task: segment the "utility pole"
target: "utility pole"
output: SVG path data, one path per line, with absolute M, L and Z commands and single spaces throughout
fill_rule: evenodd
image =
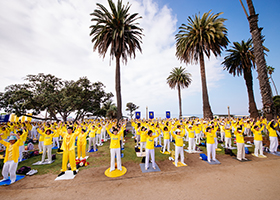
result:
M 146 106 L 146 120 L 148 120 L 148 106 Z
M 228 107 L 228 117 L 230 120 L 230 107 L 228 105 L 227 109 Z

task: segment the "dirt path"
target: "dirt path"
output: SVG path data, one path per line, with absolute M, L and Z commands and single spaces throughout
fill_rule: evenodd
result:
M 105 168 L 92 168 L 79 172 L 74 180 L 66 181 L 54 181 L 57 175 L 53 174 L 43 175 L 39 176 L 27 177 L 11 186 L 0 187 L 0 195 L 1 199 L 73 199 L 120 199 L 124 200 L 129 199 L 207 199 L 248 199 L 279 199 L 278 185 L 280 182 L 280 173 L 279 169 L 280 161 L 280 157 L 269 155 L 267 159 L 259 159 L 251 156 L 247 156 L 253 161 L 242 163 L 226 155 L 219 155 L 218 160 L 223 164 L 219 165 L 210 165 L 203 161 L 199 160 L 199 154 L 185 154 L 186 158 L 187 167 L 176 168 L 170 161 L 157 162 L 162 172 L 148 173 L 142 173 L 138 164 L 132 163 L 123 164 L 128 170 L 127 174 L 122 177 L 113 179 L 109 178 L 104 175 Z

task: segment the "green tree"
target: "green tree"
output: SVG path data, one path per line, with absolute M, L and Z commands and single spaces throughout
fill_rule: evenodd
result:
M 186 64 L 194 62 L 197 63 L 199 59 L 202 87 L 203 109 L 203 114 L 204 118 L 213 118 L 213 114 L 210 106 L 207 87 L 204 58 L 204 54 L 210 59 L 211 52 L 216 57 L 220 55 L 223 49 L 227 46 L 229 41 L 227 37 L 227 29 L 224 24 L 225 19 L 218 17 L 223 13 L 211 14 L 210 10 L 209 12 L 205 13 L 200 18 L 200 15 L 195 15 L 192 19 L 189 15 L 188 20 L 188 25 L 182 24 L 179 28 L 179 33 L 175 35 L 176 43 L 176 56 L 180 61 L 184 61 Z
M 191 78 L 191 74 L 187 72 L 186 73 L 186 69 L 180 66 L 179 68 L 177 67 L 173 68 L 169 75 L 167 79 L 167 83 L 171 89 L 173 89 L 177 88 L 178 90 L 179 108 L 179 118 L 183 117 L 182 116 L 182 111 L 181 94 L 181 87 L 182 89 L 186 87 L 186 89 L 190 85 L 192 80 Z
M 253 50 L 252 43 L 252 39 L 248 39 L 246 43 L 243 39 L 241 43 L 235 42 L 234 42 L 232 48 L 227 50 L 228 54 L 224 59 L 225 60 L 221 63 L 224 65 L 224 70 L 226 70 L 231 74 L 234 76 L 236 75 L 238 76 L 242 76 L 242 73 L 246 84 L 249 102 L 249 112 L 251 117 L 256 119 L 259 116 L 255 101 L 253 89 L 253 85 L 252 68 L 254 68 L 255 67 Z
M 117 117 L 117 108 L 115 104 L 112 104 L 108 110 L 107 109 L 106 117 L 110 119 L 116 119 Z
M 274 68 L 271 66 L 267 66 L 267 71 L 270 77 L 269 77 L 271 80 L 273 84 L 276 94 L 277 97 L 278 95 L 278 91 L 276 87 L 275 83 L 272 77 L 272 75 L 274 72 L 275 68 Z
M 127 106 L 126 111 L 129 111 L 129 114 L 127 114 L 131 117 L 129 118 L 132 118 L 134 114 L 134 110 L 135 111 L 140 107 L 131 102 L 130 102 L 126 104 L 126 108 Z
M 264 55 L 265 55 L 264 50 L 262 37 L 261 32 L 262 29 L 258 27 L 258 14 L 255 13 L 255 9 L 252 0 L 246 0 L 249 11 L 249 17 L 246 10 L 242 2 L 242 0 L 240 0 L 240 2 L 242 6 L 247 17 L 249 23 L 250 31 L 252 37 L 254 49 L 255 60 L 257 67 L 258 78 L 260 87 L 263 105 L 263 109 L 265 113 L 268 120 L 270 120 L 274 118 L 275 111 L 274 106 L 274 104 L 272 96 L 272 91 L 270 86 L 268 77 L 267 72 L 267 66 L 266 61 Z
M 117 118 L 118 120 L 122 118 L 122 104 L 121 95 L 120 72 L 120 58 L 126 65 L 127 61 L 127 57 L 131 57 L 135 58 L 136 54 L 136 50 L 142 51 L 141 47 L 142 33 L 142 28 L 139 27 L 139 23 L 135 22 L 142 17 L 138 17 L 138 13 L 131 14 L 129 13 L 130 5 L 123 5 L 121 0 L 118 0 L 117 5 L 114 4 L 112 0 L 108 0 L 109 5 L 111 12 L 101 4 L 97 3 L 97 9 L 95 9 L 93 13 L 89 14 L 94 17 L 90 20 L 97 23 L 89 27 L 91 28 L 90 37 L 92 35 L 93 51 L 97 50 L 100 55 L 104 58 L 109 48 L 110 48 L 109 52 L 111 59 L 116 58 L 116 65 L 115 82 L 117 102 Z

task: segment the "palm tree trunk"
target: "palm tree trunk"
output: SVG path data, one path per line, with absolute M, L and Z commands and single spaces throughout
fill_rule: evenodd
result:
M 178 83 L 178 91 L 179 105 L 179 119 L 183 118 L 182 117 L 182 111 L 181 98 L 181 93 L 180 86 Z
M 244 77 L 247 88 L 249 103 L 249 109 L 250 117 L 256 119 L 259 117 L 258 112 L 255 101 L 254 97 L 253 88 L 253 83 L 252 72 L 250 67 L 248 67 L 244 69 Z
M 261 38 L 261 29 L 259 29 L 258 24 L 258 15 L 255 14 L 255 10 L 253 5 L 252 0 L 246 0 L 249 10 L 250 15 L 248 18 L 250 29 L 250 31 L 252 36 L 254 49 L 255 60 L 257 67 L 258 76 L 261 93 L 263 105 L 263 109 L 266 115 L 266 119 L 270 120 L 274 118 L 275 111 L 272 96 L 272 91 L 269 82 L 267 72 L 267 67 L 265 57 L 264 58 L 263 46 Z
M 278 91 L 276 87 L 275 83 L 272 77 L 272 75 L 270 75 L 271 80 L 275 89 L 276 94 L 278 97 Z
M 121 92 L 120 75 L 120 55 L 117 55 L 116 58 L 116 68 L 115 81 L 117 82 L 115 82 L 117 102 L 117 120 L 120 121 L 118 120 L 122 119 L 122 109 Z
M 203 52 L 201 52 L 199 53 L 200 63 L 201 78 L 202 84 L 202 89 L 203 107 L 203 116 L 204 118 L 208 118 L 213 119 L 213 114 L 211 110 L 211 108 L 209 102 L 207 86 L 206 81 L 206 75 L 205 70 L 204 57 Z

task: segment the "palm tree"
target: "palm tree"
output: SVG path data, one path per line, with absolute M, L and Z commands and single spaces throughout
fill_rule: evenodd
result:
M 234 76 L 236 75 L 239 76 L 243 75 L 247 88 L 248 95 L 249 101 L 249 112 L 251 117 L 256 119 L 258 116 L 258 112 L 255 101 L 254 96 L 253 89 L 253 85 L 252 68 L 254 68 L 255 67 L 253 51 L 252 44 L 252 39 L 248 39 L 247 42 L 243 41 L 241 43 L 235 42 L 233 44 L 234 46 L 230 47 L 232 48 L 226 51 L 229 53 L 225 58 L 222 64 L 225 66 L 224 69 Z
M 90 35 L 91 37 L 92 35 L 93 51 L 97 50 L 100 55 L 104 58 L 109 48 L 111 60 L 116 59 L 115 85 L 117 101 L 117 118 L 118 120 L 122 118 L 122 106 L 121 95 L 120 72 L 120 58 L 123 62 L 125 65 L 127 62 L 127 58 L 131 57 L 135 58 L 136 54 L 136 50 L 142 51 L 140 44 L 142 43 L 142 33 L 143 29 L 139 27 L 139 23 L 134 22 L 142 17 L 138 17 L 138 13 L 130 14 L 129 11 L 130 7 L 129 3 L 125 5 L 122 4 L 122 0 L 118 0 L 116 7 L 112 0 L 108 0 L 111 13 L 101 4 L 97 3 L 97 8 L 90 15 L 94 17 L 90 20 L 96 22 L 95 25 L 90 26 L 91 30 Z
M 277 97 L 278 95 L 278 91 L 276 87 L 275 83 L 272 77 L 272 75 L 274 72 L 275 68 L 274 68 L 271 66 L 267 66 L 267 71 L 270 76 L 269 78 L 270 78 L 272 82 L 276 92 Z
M 274 105 L 272 97 L 272 91 L 270 86 L 268 77 L 267 73 L 266 62 L 264 55 L 263 41 L 262 40 L 261 31 L 262 29 L 258 27 L 258 16 L 255 12 L 255 9 L 252 0 L 246 0 L 250 15 L 247 14 L 246 10 L 243 5 L 242 0 L 240 0 L 240 2 L 243 8 L 248 20 L 250 29 L 250 34 L 251 32 L 254 47 L 255 61 L 257 66 L 257 70 L 259 82 L 261 93 L 263 105 L 263 110 L 265 111 L 267 119 L 270 120 L 274 118 L 275 112 Z
M 180 66 L 179 68 L 177 67 L 173 68 L 169 75 L 167 79 L 167 83 L 171 89 L 175 89 L 177 86 L 178 91 L 179 107 L 179 118 L 183 117 L 182 116 L 181 96 L 181 88 L 189 87 L 189 84 L 190 86 L 192 80 L 191 78 L 191 74 L 185 71 L 185 68 L 184 68 Z
M 200 15 L 195 15 L 192 19 L 189 15 L 188 20 L 188 25 L 182 24 L 179 28 L 179 32 L 176 36 L 176 56 L 180 61 L 184 61 L 186 64 L 194 62 L 197 63 L 199 59 L 202 86 L 203 108 L 203 112 L 204 118 L 208 118 L 213 119 L 213 114 L 210 105 L 209 101 L 207 88 L 205 68 L 204 59 L 205 54 L 209 59 L 212 51 L 215 57 L 221 55 L 222 49 L 226 47 L 229 41 L 227 37 L 227 29 L 224 25 L 224 22 L 226 19 L 218 17 L 223 13 L 210 14 L 211 11 L 203 14 L 200 19 Z

